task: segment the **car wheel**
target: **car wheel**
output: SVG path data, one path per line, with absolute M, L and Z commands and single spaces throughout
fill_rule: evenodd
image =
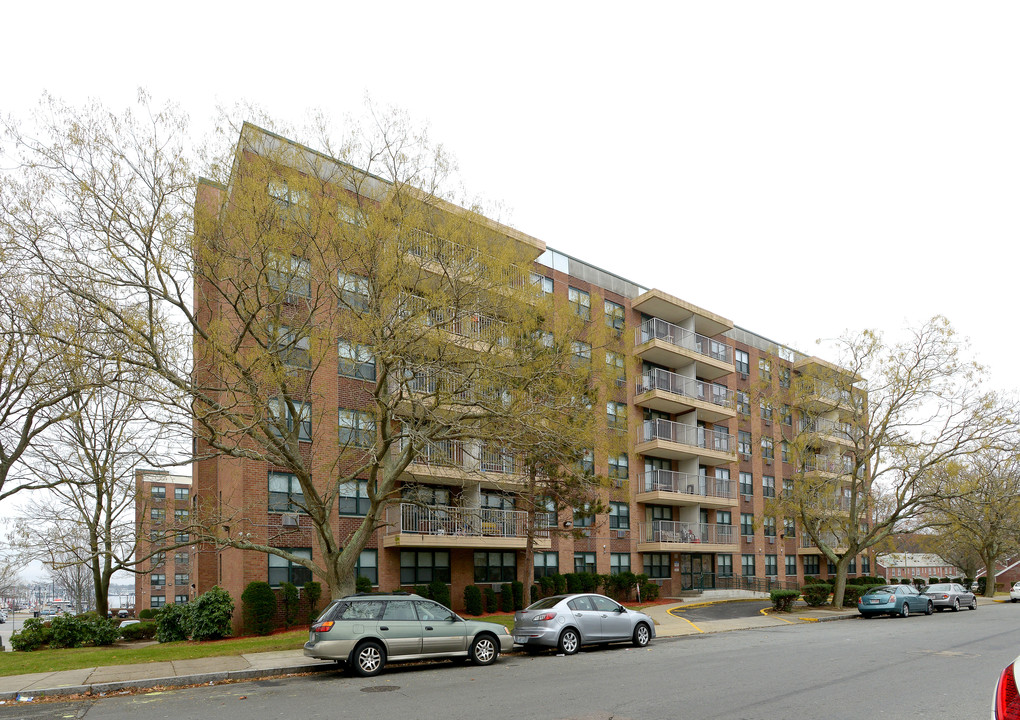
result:
M 977 608 L 977 603 L 976 596 L 974 596 L 971 603 L 969 607 L 970 610 L 976 610 Z
M 909 606 L 908 602 L 904 601 L 900 611 L 900 616 L 904 618 L 908 617 L 910 613 Z
M 570 655 L 574 654 L 578 651 L 580 644 L 580 639 L 576 630 L 569 628 L 561 633 L 558 643 L 558 647 L 561 652 L 566 655 Z
M 645 647 L 649 643 L 651 635 L 649 628 L 645 623 L 639 623 L 635 629 L 632 640 L 633 645 L 637 647 Z
M 370 641 L 362 644 L 355 651 L 353 663 L 353 669 L 360 677 L 369 677 L 377 675 L 382 669 L 385 663 L 385 650 L 378 642 Z
M 470 656 L 473 663 L 480 666 L 490 665 L 497 659 L 499 652 L 499 648 L 495 639 L 491 635 L 485 634 L 477 637 L 472 644 L 470 651 Z
M 957 612 L 961 609 L 960 608 L 959 598 L 955 598 L 954 601 L 952 608 L 953 612 Z
M 929 601 L 926 606 L 925 613 L 927 615 L 932 615 L 933 611 L 933 602 Z

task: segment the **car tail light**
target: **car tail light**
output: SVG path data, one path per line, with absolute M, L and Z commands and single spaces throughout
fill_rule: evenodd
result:
M 949 597 L 949 595 L 947 594 L 942 594 L 942 599 L 948 599 Z
M 311 631 L 316 632 L 327 632 L 331 630 L 334 624 L 334 621 L 323 621 L 325 622 L 316 623 L 311 626 Z
M 1020 720 L 1020 697 L 1014 677 L 1014 664 L 1012 663 L 1005 668 L 1000 676 L 997 686 L 994 706 L 996 720 Z
M 532 621 L 539 622 L 543 622 L 553 620 L 556 616 L 556 612 L 547 612 L 537 615 L 531 619 Z
M 895 601 L 895 595 L 890 595 L 887 602 L 892 603 L 896 602 Z

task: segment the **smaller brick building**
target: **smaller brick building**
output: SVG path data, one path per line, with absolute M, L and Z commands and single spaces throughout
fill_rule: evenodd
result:
M 961 575 L 961 571 L 955 566 L 936 554 L 918 553 L 891 553 L 876 556 L 876 566 L 877 574 L 891 580 L 910 579 L 919 578 L 926 581 L 931 577 L 957 577 Z
M 137 557 L 142 558 L 152 554 L 149 567 L 140 566 L 150 572 L 135 574 L 135 605 L 137 609 L 162 607 L 166 603 L 185 603 L 193 598 L 196 585 L 192 576 L 194 545 L 180 545 L 192 539 L 188 531 L 193 504 L 192 479 L 190 475 L 173 475 L 166 471 L 144 470 L 136 474 L 137 497 L 136 508 L 136 526 L 139 531 Z

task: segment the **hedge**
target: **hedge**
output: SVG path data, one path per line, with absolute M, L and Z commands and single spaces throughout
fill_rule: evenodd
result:
M 268 582 L 262 581 L 253 581 L 246 587 L 241 596 L 243 625 L 247 631 L 256 635 L 269 635 L 273 628 L 273 622 L 277 608 L 276 596 Z
M 802 588 L 801 592 L 807 604 L 812 607 L 819 607 L 827 603 L 832 588 L 827 584 L 815 584 L 813 585 L 808 585 Z
M 800 592 L 796 590 L 777 590 L 770 591 L 770 598 L 773 609 L 779 612 L 790 612 L 794 603 L 800 595 Z

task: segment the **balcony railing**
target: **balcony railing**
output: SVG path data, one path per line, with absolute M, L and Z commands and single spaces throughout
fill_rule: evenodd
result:
M 640 345 L 654 339 L 661 340 L 669 344 L 701 354 L 726 363 L 733 363 L 733 349 L 729 345 L 675 325 L 666 321 L 656 318 L 650 318 L 641 324 L 640 328 L 636 329 L 636 344 Z
M 475 248 L 468 247 L 432 234 L 423 230 L 415 229 L 401 238 L 405 251 L 417 257 L 440 264 L 443 268 L 457 272 L 477 273 L 496 265 L 499 273 L 503 276 L 507 285 L 516 288 L 526 288 L 530 282 L 530 274 L 515 265 L 504 262 Z
M 733 526 L 704 523 L 697 523 L 674 521 L 657 520 L 649 523 L 640 523 L 639 530 L 641 541 L 646 542 L 654 542 L 684 544 L 735 544 L 735 530 Z
M 717 478 L 696 474 L 656 469 L 639 474 L 639 485 L 643 492 L 652 492 L 656 491 L 732 499 L 736 499 L 736 482 L 729 479 Z
M 419 447 L 411 462 L 412 464 L 443 467 L 465 468 L 465 449 L 463 441 L 457 440 L 444 440 L 425 443 Z
M 843 547 L 839 544 L 840 541 L 833 535 L 827 535 L 822 538 L 823 542 L 833 548 Z M 806 535 L 801 538 L 800 547 L 803 548 L 816 548 L 818 547 L 809 536 Z
M 387 508 L 387 535 L 403 533 L 473 537 L 527 538 L 528 533 L 528 513 L 524 511 L 444 506 L 424 506 L 402 502 L 400 505 Z M 548 530 L 536 523 L 534 537 L 548 537 Z
M 422 297 L 414 295 L 406 295 L 403 304 L 407 313 L 421 315 L 425 324 L 444 330 L 452 334 L 469 339 L 495 343 L 503 347 L 508 344 L 507 323 L 481 313 L 450 307 L 433 307 Z
M 659 419 L 644 421 L 639 431 L 639 442 L 646 442 L 654 440 L 661 440 L 728 453 L 735 451 L 736 445 L 734 436 L 726 432 Z
M 653 390 L 658 390 L 710 403 L 731 409 L 735 407 L 735 393 L 724 386 L 705 382 L 680 375 L 676 373 L 658 368 L 652 368 L 644 374 L 637 386 L 637 394 Z
M 847 440 L 854 441 L 863 435 L 859 430 L 854 428 L 848 423 L 842 423 L 824 418 L 817 418 L 813 420 L 800 419 L 798 423 L 799 432 L 806 433 L 815 433 Z
M 688 576 L 682 576 L 684 590 L 725 589 L 735 589 L 759 592 L 769 592 L 774 589 L 789 589 L 796 590 L 801 589 L 796 579 L 788 580 L 781 580 L 776 576 L 759 577 L 736 575 L 729 573 L 694 573 L 688 581 Z

